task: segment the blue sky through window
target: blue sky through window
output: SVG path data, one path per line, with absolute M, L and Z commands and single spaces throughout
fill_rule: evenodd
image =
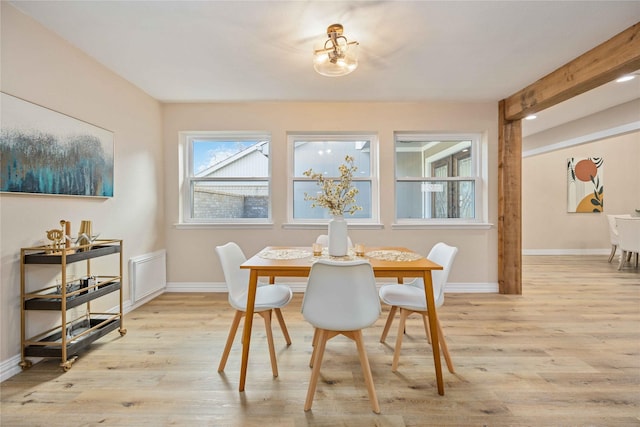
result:
M 222 141 L 200 140 L 195 140 L 193 143 L 193 169 L 196 174 L 248 148 L 257 143 L 256 141 Z

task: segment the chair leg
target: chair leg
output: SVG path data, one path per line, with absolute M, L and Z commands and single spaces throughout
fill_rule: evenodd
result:
M 438 331 L 440 347 L 441 347 L 443 355 L 444 355 L 447 366 L 450 373 L 455 373 L 455 371 L 451 358 L 443 331 L 440 323 L 438 318 L 437 322 L 437 327 Z
M 281 329 L 285 338 L 287 345 L 291 345 L 291 340 L 280 308 L 275 308 L 274 310 L 279 323 Z
M 608 261 L 610 264 L 611 262 L 614 257 L 617 247 L 617 245 L 612 245 L 611 251 Z
M 368 392 L 369 398 L 371 402 L 372 409 L 374 413 L 378 414 L 380 413 L 380 409 L 378 400 L 374 385 L 370 366 L 364 345 L 362 331 L 358 330 L 353 332 L 353 338 L 356 343 L 363 373 Z
M 440 346 L 443 354 L 445 358 L 449 372 L 454 373 L 454 368 L 448 349 L 446 342 L 440 323 L 438 318 L 437 323 L 438 333 Z M 424 312 L 419 312 L 422 316 L 425 329 L 427 336 L 428 342 L 431 343 L 430 330 L 428 326 L 428 315 L 426 311 Z
M 309 368 L 313 368 L 314 361 L 316 353 L 317 348 L 317 344 L 319 336 L 319 332 L 317 328 L 315 328 L 314 331 L 314 335 L 312 341 L 312 346 L 313 348 L 311 357 L 309 363 Z
M 429 323 L 428 316 L 425 314 L 420 313 L 422 314 L 423 323 L 426 333 L 428 343 L 432 344 L 431 343 L 431 336 L 429 327 Z
M 406 320 L 408 316 L 411 312 L 408 310 L 400 309 L 400 318 L 394 353 L 392 364 L 392 372 L 397 371 L 399 360 L 401 346 L 404 333 Z
M 382 334 L 380 340 L 381 343 L 384 343 L 385 341 L 391 325 L 395 316 L 398 307 L 396 306 L 391 306 Z
M 220 363 L 219 362 L 218 372 L 224 371 L 229 354 L 241 319 L 244 314 L 242 311 L 236 310 L 235 314 L 228 336 L 222 356 Z
M 622 251 L 620 258 L 620 261 L 618 266 L 618 270 L 621 270 L 623 267 L 626 261 L 627 257 L 627 251 L 623 250 Z
M 271 326 L 271 322 L 272 310 L 266 310 L 268 311 L 259 312 L 260 316 L 264 319 L 267 338 L 272 369 L 273 376 L 278 378 L 278 372 L 277 363 L 274 344 L 273 335 Z
M 315 358 L 313 362 L 313 368 L 304 407 L 304 410 L 307 411 L 311 409 L 315 393 L 321 365 L 327 340 L 327 330 L 317 329 L 318 333 L 318 340 L 314 348 Z

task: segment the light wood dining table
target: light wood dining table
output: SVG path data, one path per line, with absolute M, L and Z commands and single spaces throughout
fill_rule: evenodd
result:
M 401 284 L 404 278 L 423 278 L 424 282 L 431 340 L 437 383 L 437 388 L 439 395 L 444 395 L 444 388 L 441 365 L 437 324 L 437 317 L 431 273 L 432 270 L 442 270 L 443 267 L 414 252 L 409 249 L 401 247 L 366 247 L 364 253 L 359 259 L 365 258 L 371 263 L 375 276 L 379 278 L 396 278 Z M 242 264 L 241 268 L 250 270 L 250 276 L 242 343 L 243 343 L 239 391 L 244 391 L 245 387 L 256 292 L 259 277 L 269 277 L 272 284 L 275 277 L 308 277 L 312 265 L 319 257 L 314 256 L 310 247 L 281 247 L 271 246 L 265 248 Z M 356 258 L 355 254 L 351 253 L 345 257 L 330 257 L 325 253 L 320 257 L 347 260 Z

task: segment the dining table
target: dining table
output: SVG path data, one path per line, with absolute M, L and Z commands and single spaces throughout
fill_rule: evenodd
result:
M 443 270 L 442 266 L 411 250 L 403 247 L 364 247 L 363 251 L 357 254 L 350 248 L 347 255 L 339 257 L 328 255 L 326 246 L 321 253 L 314 255 L 311 247 L 300 247 L 268 246 L 241 264 L 241 268 L 250 270 L 242 343 L 242 356 L 240 376 L 239 391 L 244 391 L 245 387 L 256 293 L 259 277 L 268 277 L 271 284 L 278 277 L 308 277 L 312 264 L 319 259 L 327 259 L 347 261 L 358 259 L 365 259 L 371 264 L 374 274 L 377 278 L 393 278 L 402 284 L 404 278 L 422 278 L 424 282 L 425 293 L 438 393 L 444 396 L 444 388 L 441 365 L 439 344 L 437 314 L 435 303 L 431 270 Z

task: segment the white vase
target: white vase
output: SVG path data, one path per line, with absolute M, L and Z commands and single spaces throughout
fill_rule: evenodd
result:
M 328 238 L 329 236 L 328 252 L 330 256 L 346 256 L 348 252 L 348 235 L 347 222 L 345 221 L 343 216 L 335 216 L 329 221 L 328 228 Z

